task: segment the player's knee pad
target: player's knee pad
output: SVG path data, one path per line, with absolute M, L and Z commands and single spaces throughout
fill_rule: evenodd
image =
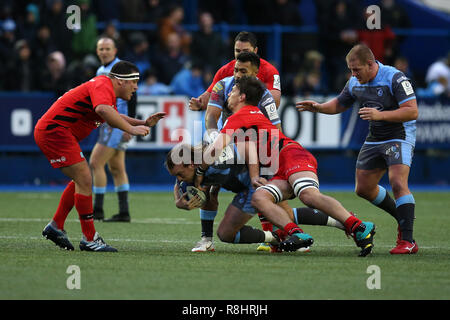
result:
M 275 201 L 275 203 L 279 203 L 279 202 L 283 201 L 283 195 L 280 189 L 276 186 L 272 184 L 268 184 L 257 188 L 256 190 L 263 189 L 269 192 L 273 197 Z
M 295 180 L 292 186 L 293 186 L 294 193 L 296 196 L 298 198 L 303 190 L 310 188 L 314 188 L 319 189 L 319 182 L 312 178 L 300 178 L 296 180 Z

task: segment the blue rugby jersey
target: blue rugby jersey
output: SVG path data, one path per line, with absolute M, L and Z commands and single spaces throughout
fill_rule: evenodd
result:
M 402 72 L 395 68 L 390 66 L 386 66 L 377 61 L 379 69 L 375 78 L 367 83 L 361 85 L 354 75 L 349 79 L 343 90 L 337 98 L 340 105 L 350 108 L 356 101 L 358 108 L 367 107 L 376 108 L 381 111 L 385 111 L 398 109 L 400 104 L 416 98 L 410 79 L 405 76 Z M 369 121 L 369 132 L 366 138 L 366 143 L 375 143 L 384 142 L 390 140 L 399 140 L 407 142 L 414 146 L 416 138 L 416 120 L 405 122 Z
M 209 167 L 204 176 L 203 185 L 219 185 L 223 188 L 232 192 L 237 193 L 250 189 L 252 189 L 250 177 L 246 165 L 232 164 L 228 165 L 224 164 L 214 165 Z
M 222 109 L 221 122 L 219 118 L 218 125 L 219 131 L 226 120 L 232 113 L 228 106 L 228 95 L 231 91 L 235 83 L 234 75 L 223 79 L 217 82 L 212 91 L 210 99 L 207 105 L 209 105 Z M 277 110 L 275 101 L 272 95 L 268 89 L 266 89 L 258 105 L 258 107 L 266 117 L 270 120 L 273 125 L 276 125 L 281 122 Z
M 97 76 L 102 75 L 108 75 L 112 68 L 116 63 L 120 61 L 120 59 L 116 57 L 114 60 L 109 63 L 110 64 L 100 66 L 97 70 Z M 122 114 L 128 115 L 128 105 L 127 101 L 119 98 L 117 98 L 116 103 L 118 112 Z

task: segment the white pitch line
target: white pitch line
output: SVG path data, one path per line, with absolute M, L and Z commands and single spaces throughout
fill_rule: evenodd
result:
M 183 218 L 146 218 L 144 219 L 136 219 L 132 220 L 132 223 L 143 224 L 179 224 L 183 225 L 190 224 L 195 225 L 200 222 L 190 221 Z M 109 241 L 126 242 L 146 242 L 153 243 L 157 242 L 164 243 L 191 243 L 190 240 L 183 241 L 179 240 L 160 240 L 138 239 L 108 239 Z M 0 218 L 0 222 L 43 222 L 48 223 L 49 219 L 41 218 Z M 320 243 L 315 243 L 313 247 L 354 247 L 354 244 L 337 244 L 334 242 L 325 242 L 321 241 Z M 14 239 L 43 240 L 45 239 L 42 237 L 9 236 L 8 236 L 0 235 L 0 239 Z M 450 249 L 450 247 L 426 246 L 419 246 L 419 249 Z M 377 240 L 375 238 L 375 247 L 382 248 L 392 248 L 392 245 L 383 245 L 377 244 Z M 79 219 L 69 219 L 65 222 L 79 222 Z
M 192 243 L 196 241 L 189 240 L 160 240 L 140 239 L 136 239 L 124 238 L 126 239 L 118 238 L 109 238 L 106 240 L 113 242 L 135 242 L 158 243 Z M 355 247 L 355 244 L 337 244 L 333 242 L 322 242 L 320 243 L 315 243 L 312 248 L 317 247 L 332 247 L 336 248 L 343 247 Z M 31 240 L 47 240 L 42 237 L 15 236 L 6 236 L 0 235 L 0 239 L 10 240 L 14 239 Z M 419 249 L 449 249 L 448 247 L 428 246 L 420 246 Z M 392 248 L 392 245 L 379 245 L 375 244 L 375 248 Z M 253 245 L 251 244 L 245 244 L 248 245 Z
M 108 241 L 127 242 L 147 242 L 152 243 L 156 242 L 163 243 L 188 243 L 191 241 L 173 240 L 160 240 L 140 239 L 120 239 L 114 238 L 116 239 L 109 239 L 108 237 Z M 16 236 L 4 236 L 0 235 L 0 239 L 4 239 L 8 240 L 15 239 L 36 240 L 47 240 L 43 237 L 36 237 Z

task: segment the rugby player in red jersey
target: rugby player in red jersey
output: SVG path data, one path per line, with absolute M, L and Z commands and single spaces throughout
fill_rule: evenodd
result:
M 233 113 L 226 121 L 218 137 L 204 152 L 204 162 L 197 170 L 196 186 L 200 186 L 204 170 L 207 165 L 206 161 L 214 159 L 225 146 L 242 138 L 255 142 L 260 165 L 267 165 L 275 174 L 269 182 L 255 174 L 251 176 L 253 186 L 257 189 L 252 197 L 252 205 L 277 227 L 287 232 L 289 236 L 285 241 L 280 242 L 279 248 L 284 251 L 294 251 L 313 243 L 311 236 L 305 233 L 294 223 L 290 220 L 287 213 L 276 204 L 282 201 L 296 197 L 309 207 L 316 208 L 339 221 L 344 225 L 347 233 L 352 235 L 357 245 L 361 249 L 359 256 L 365 256 L 370 253 L 373 247 L 374 224 L 370 222 L 364 222 L 357 218 L 345 209 L 336 199 L 322 194 L 319 190 L 319 181 L 317 175 L 317 162 L 313 155 L 296 142 L 283 134 L 268 120 L 256 106 L 266 88 L 256 77 L 241 77 L 236 83 L 229 95 L 228 104 Z M 251 172 L 258 173 L 259 169 Z
M 106 244 L 95 230 L 93 218 L 92 191 L 92 178 L 90 169 L 78 143 L 89 135 L 92 131 L 105 121 L 111 126 L 122 130 L 132 135 L 146 136 L 152 128 L 166 113 L 156 113 L 145 120 L 134 119 L 117 112 L 116 98 L 129 100 L 138 87 L 139 71 L 135 65 L 126 61 L 119 61 L 111 70 L 109 74 L 96 77 L 67 92 L 57 100 L 39 120 L 36 125 L 34 135 L 36 143 L 47 158 L 53 168 L 59 168 L 61 172 L 72 180 L 65 189 L 61 197 L 59 205 L 53 218 L 43 231 L 43 236 L 52 241 L 58 246 L 67 250 L 75 250 L 64 230 L 64 223 L 70 210 L 75 206 L 79 216 L 83 236 L 79 246 L 81 250 L 99 252 L 103 251 L 116 252 L 116 249 Z
M 217 71 L 211 84 L 207 90 L 197 98 L 191 98 L 189 105 L 190 110 L 197 111 L 206 110 L 213 88 L 217 82 L 227 77 L 234 75 L 234 68 L 238 54 L 242 52 L 252 52 L 257 53 L 258 49 L 256 36 L 250 32 L 242 31 L 235 37 L 234 44 L 234 53 L 235 59 L 223 66 Z M 259 70 L 257 76 L 257 78 L 263 82 L 272 95 L 276 103 L 277 108 L 280 106 L 281 92 L 280 76 L 278 70 L 271 64 L 267 61 L 261 58 Z

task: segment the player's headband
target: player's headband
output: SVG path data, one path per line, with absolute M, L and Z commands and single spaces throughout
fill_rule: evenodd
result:
M 139 80 L 139 72 L 127 74 L 119 74 L 110 72 L 109 74 L 114 77 L 120 80 Z

